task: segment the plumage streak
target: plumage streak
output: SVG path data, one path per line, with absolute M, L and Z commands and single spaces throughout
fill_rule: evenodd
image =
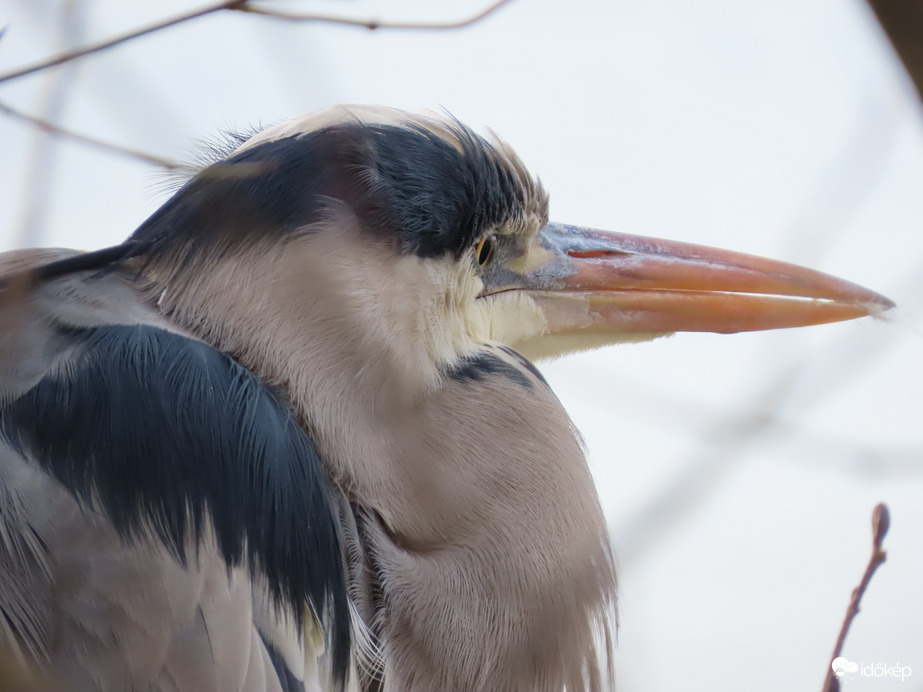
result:
M 446 374 L 449 378 L 461 382 L 468 380 L 473 381 L 489 380 L 492 376 L 501 376 L 528 390 L 534 386 L 532 380 L 519 369 L 494 353 L 482 351 L 477 353 L 464 356 L 446 370 Z M 508 349 L 507 354 L 515 353 L 512 349 Z M 533 367 L 534 372 L 530 371 L 534 376 L 538 371 Z M 538 380 L 544 383 L 543 379 Z
M 281 654 L 265 637 L 261 637 L 279 681 L 283 692 L 305 692 L 305 687 L 304 682 L 296 678 L 291 672 L 285 662 Z
M 334 675 L 343 682 L 349 658 L 349 615 L 340 560 L 340 545 L 327 484 L 315 447 L 282 402 L 266 385 L 227 356 L 196 340 L 149 326 L 111 326 L 70 330 L 73 347 L 65 366 L 43 378 L 39 383 L 0 412 L 0 435 L 24 456 L 35 460 L 87 505 L 101 507 L 124 538 L 135 541 L 152 533 L 185 564 L 207 532 L 213 531 L 221 554 L 230 565 L 248 564 L 255 575 L 265 575 L 272 597 L 299 621 L 305 599 L 329 628 Z

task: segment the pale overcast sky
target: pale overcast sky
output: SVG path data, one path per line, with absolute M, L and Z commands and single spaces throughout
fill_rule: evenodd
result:
M 513 144 L 551 193 L 554 220 L 720 246 L 809 265 L 874 288 L 900 304 L 893 318 L 749 335 L 681 335 L 648 344 L 621 346 L 541 366 L 585 435 L 621 566 L 621 623 L 617 669 L 620 692 L 819 690 L 843 613 L 869 556 L 871 507 L 884 499 L 893 511 L 888 558 L 870 587 L 843 654 L 857 662 L 912 666 L 909 681 L 855 676 L 848 692 L 923 689 L 923 352 L 923 111 L 871 13 L 861 0 L 665 0 L 661 2 L 519 0 L 467 31 L 420 33 L 287 24 L 235 13 L 204 18 L 45 74 L 0 86 L 0 100 L 38 114 L 56 92 L 58 122 L 85 133 L 164 156 L 183 159 L 197 140 L 223 129 L 268 123 L 337 102 L 374 102 L 410 109 L 445 109 L 477 128 L 489 127 Z M 0 249 L 21 244 L 27 219 L 32 242 L 89 249 L 119 242 L 165 199 L 163 178 L 154 168 L 67 143 L 43 149 L 36 131 L 0 117 Z M 76 5 L 69 36 L 98 39 L 192 7 L 178 0 L 135 1 L 0 0 L 0 72 L 55 51 L 65 5 Z M 288 5 L 399 19 L 466 16 L 479 3 L 337 2 Z M 37 149 L 53 167 L 33 175 Z

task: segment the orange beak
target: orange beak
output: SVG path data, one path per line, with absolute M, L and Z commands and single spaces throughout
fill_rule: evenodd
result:
M 544 335 L 636 335 L 641 338 L 680 331 L 703 331 L 725 333 L 795 327 L 847 320 L 882 313 L 895 305 L 888 298 L 857 285 L 826 274 L 779 261 L 696 245 L 551 223 L 542 228 L 527 246 L 499 247 L 495 262 L 484 272 L 485 296 L 513 290 L 526 291 L 540 307 L 547 323 Z

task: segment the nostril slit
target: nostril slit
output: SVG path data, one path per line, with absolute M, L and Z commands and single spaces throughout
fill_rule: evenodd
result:
M 567 250 L 566 254 L 571 257 L 578 258 L 600 258 L 618 255 L 628 255 L 633 253 L 625 251 L 600 249 L 602 250 Z

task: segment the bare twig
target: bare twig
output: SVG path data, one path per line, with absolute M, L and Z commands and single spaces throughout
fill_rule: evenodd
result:
M 8 81 L 31 74 L 98 52 L 154 32 L 216 12 L 245 4 L 246 0 L 223 0 L 222 2 L 178 15 L 115 37 L 65 52 L 34 64 L 0 75 L 0 83 Z
M 246 0 L 223 0 L 221 2 L 178 15 L 106 40 L 68 51 L 42 61 L 0 75 L 0 83 L 6 82 L 44 70 L 115 46 L 154 32 L 223 10 L 234 10 L 292 21 L 310 21 L 362 27 L 372 30 L 380 28 L 395 29 L 428 29 L 433 30 L 462 28 L 480 21 L 512 0 L 498 0 L 480 12 L 466 19 L 435 23 L 392 22 L 380 20 L 364 20 L 320 14 L 291 14 L 253 6 Z
M 879 503 L 873 510 L 872 518 L 873 540 L 873 551 L 859 585 L 853 590 L 848 608 L 837 639 L 832 655 L 828 664 L 823 692 L 840 692 L 839 679 L 834 672 L 833 663 L 841 654 L 847 634 L 853 620 L 859 611 L 859 604 L 876 570 L 886 559 L 886 553 L 882 548 L 882 544 L 890 524 L 889 510 L 884 503 Z
M 37 131 L 32 141 L 30 152 L 23 170 L 23 188 L 19 200 L 21 209 L 18 236 L 13 245 L 21 247 L 37 246 L 41 244 L 45 223 L 51 207 L 57 181 L 54 170 L 61 157 L 57 138 L 49 135 L 46 131 Z M 68 100 L 73 92 L 79 64 L 73 63 L 44 82 L 41 101 L 40 116 L 49 121 L 57 121 L 66 109 Z M 57 44 L 61 46 L 73 45 L 83 41 L 86 34 L 87 21 L 91 12 L 93 0 L 64 0 L 56 23 Z
M 239 7 L 231 8 L 239 11 L 292 21 L 318 22 L 329 23 L 366 28 L 372 30 L 383 28 L 390 29 L 409 29 L 440 30 L 462 28 L 475 24 L 498 10 L 513 0 L 498 0 L 489 6 L 468 18 L 443 22 L 401 22 L 372 19 L 360 19 L 349 17 L 326 15 L 293 13 L 259 7 L 249 4 L 245 4 Z
M 194 170 L 190 166 L 154 155 L 107 142 L 60 127 L 42 118 L 19 111 L 0 101 L 0 112 L 8 116 L 39 128 L 49 134 L 71 140 L 100 150 L 141 161 L 169 170 L 186 171 Z

